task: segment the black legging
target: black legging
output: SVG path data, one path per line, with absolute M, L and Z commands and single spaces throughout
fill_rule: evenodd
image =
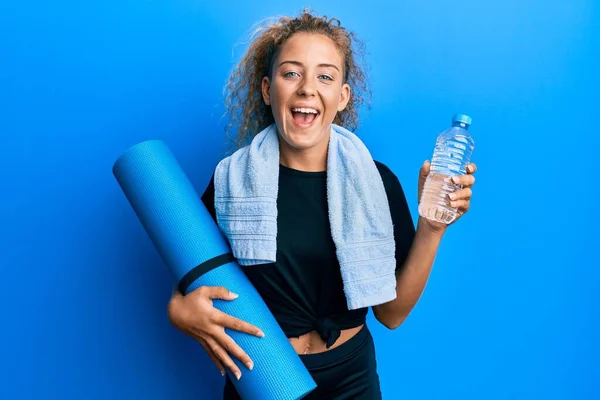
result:
M 307 395 L 303 400 L 381 400 L 379 379 L 376 368 L 375 348 L 372 337 L 366 325 L 354 337 L 334 349 L 320 353 L 304 355 L 299 356 L 311 374 L 317 385 L 316 389 Z M 227 374 L 224 390 L 223 400 L 241 400 Z

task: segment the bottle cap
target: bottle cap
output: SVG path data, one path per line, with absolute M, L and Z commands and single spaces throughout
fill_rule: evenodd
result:
M 465 124 L 467 128 L 471 125 L 472 121 L 471 117 L 467 116 L 469 115 L 463 114 L 458 113 L 453 116 L 452 123 L 455 124 L 460 123 Z

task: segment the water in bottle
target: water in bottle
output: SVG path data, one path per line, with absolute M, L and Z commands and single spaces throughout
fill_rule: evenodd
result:
M 432 159 L 430 171 L 423 188 L 418 210 L 421 216 L 430 220 L 447 224 L 453 221 L 457 215 L 457 208 L 450 206 L 449 194 L 463 188 L 462 186 L 452 182 L 452 176 L 465 174 L 474 148 L 474 141 L 468 129 L 471 124 L 471 118 L 463 114 L 455 114 L 452 120 L 452 126 L 439 134 Z

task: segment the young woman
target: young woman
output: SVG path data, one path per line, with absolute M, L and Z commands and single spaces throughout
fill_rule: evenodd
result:
M 327 197 L 328 147 L 333 124 L 354 130 L 358 122 L 358 107 L 363 102 L 364 74 L 357 61 L 357 42 L 354 36 L 336 21 L 304 12 L 296 18 L 284 18 L 260 31 L 230 79 L 228 103 L 234 118 L 241 118 L 238 134 L 239 147 L 270 126 L 275 126 L 279 148 L 279 168 L 277 202 L 277 252 L 275 261 L 242 268 L 260 293 L 319 387 L 306 398 L 315 399 L 381 399 L 373 341 L 365 322 L 369 306 L 349 309 L 335 244 L 332 238 Z M 419 217 L 416 229 L 402 188 L 394 173 L 384 164 L 374 161 L 384 186 L 393 226 L 395 265 L 395 298 L 372 306 L 375 318 L 387 328 L 395 329 L 406 319 L 420 297 L 430 273 L 439 244 L 448 226 Z M 231 360 L 235 356 L 251 369 L 253 360 L 225 332 L 226 327 L 262 337 L 261 329 L 223 313 L 212 306 L 212 298 L 235 301 L 235 295 L 223 287 L 202 287 L 185 296 L 174 292 L 168 308 L 169 318 L 176 327 L 199 341 L 223 375 L 227 369 L 239 380 L 243 373 Z M 470 163 L 466 175 L 457 176 L 455 181 L 463 186 L 448 199 L 459 211 L 459 217 L 468 211 L 476 166 Z M 216 222 L 214 175 L 202 198 Z M 224 399 L 239 398 L 228 376 L 224 391 Z M 418 182 L 419 196 L 430 167 L 426 161 L 421 167 Z

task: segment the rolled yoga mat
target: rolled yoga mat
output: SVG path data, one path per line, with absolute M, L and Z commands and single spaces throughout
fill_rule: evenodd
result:
M 254 368 L 250 372 L 235 356 L 231 357 L 243 373 L 239 382 L 227 369 L 238 392 L 244 400 L 299 400 L 317 387 L 314 381 L 261 297 L 233 257 L 228 243 L 175 158 L 163 141 L 149 140 L 130 147 L 113 164 L 113 173 L 145 230 L 184 294 L 188 293 L 201 286 L 223 286 L 240 295 L 236 300 L 214 300 L 214 306 L 220 310 L 257 326 L 265 333 L 264 339 L 227 328 L 227 332 L 254 361 Z

